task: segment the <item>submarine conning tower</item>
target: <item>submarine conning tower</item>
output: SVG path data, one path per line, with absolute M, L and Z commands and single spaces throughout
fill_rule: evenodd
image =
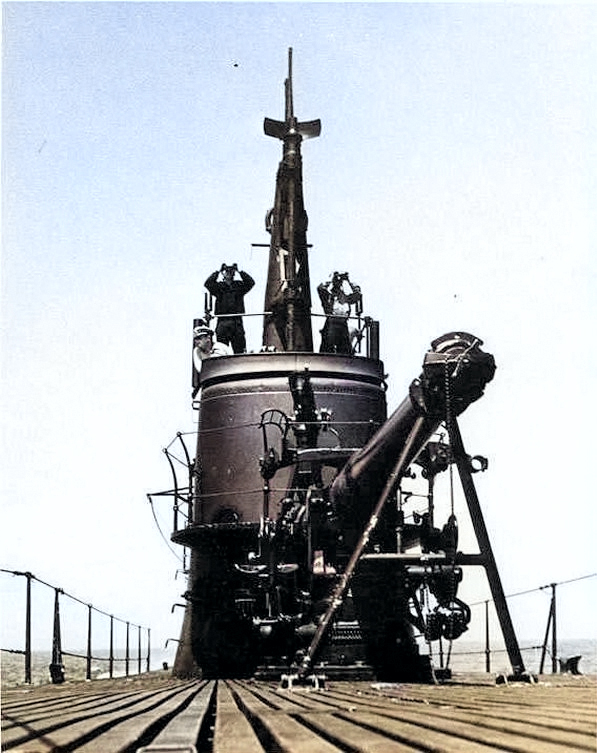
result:
M 195 388 L 199 387 L 197 441 L 186 525 L 173 532 L 172 541 L 190 548 L 186 612 L 173 672 L 178 676 L 203 675 L 220 676 L 246 674 L 247 653 L 256 655 L 250 626 L 238 626 L 239 596 L 238 567 L 261 553 L 286 512 L 290 497 L 305 493 L 311 486 L 328 486 L 354 450 L 363 446 L 386 420 L 387 411 L 383 364 L 379 359 L 379 326 L 371 318 L 361 318 L 354 324 L 360 331 L 358 346 L 364 356 L 314 352 L 307 233 L 308 219 L 304 204 L 301 147 L 303 140 L 320 136 L 320 120 L 298 121 L 294 113 L 292 77 L 292 48 L 288 54 L 288 76 L 285 81 L 285 120 L 264 119 L 264 134 L 282 140 L 282 158 L 277 169 L 274 204 L 266 215 L 266 230 L 270 234 L 269 255 L 264 305 L 261 351 L 205 359 L 194 379 Z M 253 612 L 272 616 L 277 608 L 268 603 L 267 607 L 252 606 Z
M 470 617 L 455 595 L 461 574 L 454 558 L 434 569 L 405 564 L 412 555 L 401 547 L 398 529 L 406 531 L 408 542 L 452 551 L 453 525 L 444 533 L 422 522 L 405 525 L 400 517 L 395 486 L 447 415 L 457 416 L 482 395 L 496 368 L 492 356 L 481 350 L 482 341 L 467 333 L 450 333 L 434 341 L 404 401 L 388 420 L 384 366 L 379 356 L 379 324 L 357 307 L 356 318 L 326 310 L 325 323 L 345 327 L 347 349 L 314 351 L 306 217 L 302 186 L 301 141 L 321 134 L 320 120 L 299 122 L 294 114 L 292 87 L 292 53 L 289 49 L 289 72 L 285 84 L 285 120 L 264 119 L 265 134 L 282 140 L 283 152 L 277 173 L 274 205 L 265 218 L 270 238 L 261 351 L 205 358 L 194 378 L 198 416 L 196 458 L 189 466 L 189 484 L 184 526 L 173 531 L 172 541 L 190 548 L 185 614 L 174 670 L 175 676 L 234 677 L 262 676 L 300 665 L 303 674 L 316 662 L 340 672 L 396 680 L 428 680 L 428 658 L 419 656 L 414 632 L 425 633 L 424 615 L 412 612 L 419 588 L 430 587 L 440 603 L 432 617 L 434 629 L 458 638 Z M 348 343 L 348 320 L 356 334 Z
M 282 158 L 277 170 L 274 206 L 266 214 L 266 229 L 271 235 L 264 305 L 262 352 L 207 359 L 203 362 L 200 377 L 201 392 L 197 457 L 197 474 L 200 479 L 193 508 L 193 522 L 199 525 L 229 523 L 256 525 L 263 515 L 263 481 L 260 464 L 265 449 L 261 434 L 274 432 L 263 425 L 263 415 L 268 411 L 294 419 L 297 413 L 297 398 L 289 387 L 289 381 L 299 374 L 306 375 L 310 381 L 311 399 L 317 410 L 322 409 L 331 418 L 317 443 L 335 444 L 335 464 L 348 457 L 346 450 L 361 447 L 383 423 L 387 416 L 383 364 L 379 359 L 379 324 L 368 317 L 354 321 L 365 356 L 314 353 L 307 234 L 308 222 L 303 197 L 301 144 L 303 140 L 319 136 L 322 128 L 319 120 L 299 122 L 294 114 L 292 82 L 292 52 L 290 48 L 288 58 L 288 76 L 285 81 L 285 120 L 264 119 L 264 133 L 282 141 Z M 283 465 L 276 476 L 270 496 L 283 496 L 294 472 L 290 465 Z M 298 437 L 295 424 L 285 439 L 290 448 L 306 440 Z M 274 516 L 276 502 L 272 500 L 270 514 Z

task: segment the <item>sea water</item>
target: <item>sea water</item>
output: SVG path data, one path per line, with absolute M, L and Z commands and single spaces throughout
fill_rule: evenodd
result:
M 449 665 L 454 672 L 485 672 L 486 662 L 485 643 L 462 639 L 453 643 L 451 650 L 446 644 L 443 651 L 445 664 L 449 654 Z M 597 674 L 597 639 L 588 639 L 564 640 L 558 642 L 557 659 L 564 660 L 579 656 L 578 668 L 580 673 L 590 675 Z M 520 648 L 526 671 L 536 675 L 539 671 L 543 652 L 542 641 L 520 640 Z M 502 644 L 490 648 L 490 671 L 496 673 L 509 673 L 511 669 L 506 648 Z M 549 643 L 544 654 L 543 671 L 546 675 L 552 672 L 551 642 Z M 432 653 L 434 666 L 441 666 L 441 655 L 435 647 Z

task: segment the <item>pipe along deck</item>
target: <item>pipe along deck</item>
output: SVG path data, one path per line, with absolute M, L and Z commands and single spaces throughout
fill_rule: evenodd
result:
M 2 692 L 2 750 L 18 753 L 44 753 L 48 751 L 78 751 L 90 753 L 150 752 L 211 753 L 330 753 L 340 751 L 362 751 L 368 753 L 412 753 L 419 751 L 479 753 L 495 750 L 525 753 L 564 753 L 596 750 L 596 677 L 543 676 L 537 684 L 515 683 L 496 685 L 490 675 L 466 675 L 441 685 L 386 684 L 371 682 L 329 682 L 322 691 L 303 686 L 284 690 L 275 682 L 239 681 L 184 681 L 172 679 L 164 671 L 134 678 L 67 683 L 59 686 L 21 687 Z

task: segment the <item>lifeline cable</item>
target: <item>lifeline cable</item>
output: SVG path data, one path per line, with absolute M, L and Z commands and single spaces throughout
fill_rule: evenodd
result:
M 146 494 L 151 507 L 153 517 L 159 532 L 163 540 L 168 548 L 175 557 L 184 565 L 184 561 L 170 545 L 163 532 L 159 524 L 155 511 L 152 498 L 150 494 Z

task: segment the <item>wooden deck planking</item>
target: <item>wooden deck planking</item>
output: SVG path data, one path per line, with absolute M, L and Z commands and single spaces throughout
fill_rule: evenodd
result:
M 116 693 L 108 696 L 104 695 L 71 695 L 64 697 L 40 700 L 28 705 L 14 704 L 8 704 L 3 701 L 2 707 L 6 718 L 17 718 L 18 722 L 3 724 L 3 730 L 25 723 L 30 724 L 35 727 L 39 726 L 45 719 L 55 723 L 62 713 L 72 717 L 79 713 L 83 718 L 85 715 L 94 716 L 101 714 L 104 709 L 125 707 L 129 699 L 137 694 L 125 693 Z
M 173 717 L 151 742 L 151 746 L 177 746 L 194 745 L 198 738 L 213 694 L 215 690 L 215 681 L 210 681 L 200 688 L 187 707 Z
M 297 686 L 292 690 L 282 689 L 278 683 L 251 681 L 177 681 L 162 673 L 153 673 L 135 680 L 109 680 L 3 691 L 2 749 L 14 753 L 78 752 L 85 753 L 128 753 L 173 750 L 203 753 L 334 753 L 349 751 L 367 753 L 483 753 L 498 750 L 514 753 L 564 753 L 596 751 L 596 678 L 547 676 L 547 682 L 496 686 L 487 674 L 437 686 L 333 681 L 322 691 Z
M 197 687 L 190 687 L 169 695 L 158 704 L 153 702 L 149 705 L 144 704 L 143 708 L 133 715 L 128 714 L 122 718 L 112 715 L 108 722 L 110 726 L 102 732 L 101 743 L 104 751 L 118 751 L 134 746 L 139 748 L 145 737 L 154 738 L 156 733 L 161 730 L 168 721 L 179 712 L 186 709 L 187 701 L 195 697 L 198 691 Z M 78 745 L 77 751 L 81 753 L 96 753 L 98 743 L 94 736 L 82 745 Z
M 340 716 L 349 720 L 367 730 L 383 732 L 388 738 L 400 741 L 411 746 L 413 751 L 421 749 L 421 745 L 425 745 L 424 750 L 437 751 L 444 753 L 488 753 L 496 748 L 477 738 L 467 738 L 460 729 L 441 727 L 434 728 L 433 725 L 428 725 L 419 720 L 413 720 L 385 717 L 371 713 L 358 711 L 350 714 L 343 712 Z
M 553 688 L 542 685 L 519 685 L 478 688 L 474 686 L 461 689 L 455 700 L 450 693 L 456 687 L 449 685 L 431 687 L 411 686 L 401 689 L 387 688 L 390 698 L 378 692 L 373 696 L 370 688 L 357 694 L 361 700 L 365 695 L 364 706 L 375 703 L 374 712 L 442 730 L 450 731 L 455 737 L 461 736 L 487 744 L 501 746 L 507 750 L 519 750 L 525 753 L 571 750 L 596 751 L 595 706 L 595 685 L 584 683 L 576 687 Z M 561 703 L 547 713 L 554 699 L 554 689 Z M 501 700 L 501 704 L 491 703 L 497 697 Z M 586 714 L 587 706 L 592 708 L 591 715 Z
M 571 750 L 588 750 L 570 745 L 553 744 L 548 736 L 544 738 L 535 738 L 511 732 L 506 728 L 491 728 L 480 724 L 437 719 L 430 716 L 408 714 L 401 710 L 393 717 L 367 712 L 355 712 L 348 717 L 369 729 L 381 730 L 389 735 L 410 742 L 413 746 L 422 741 L 432 749 L 446 753 L 459 753 L 493 750 L 515 751 L 519 753 L 564 753 Z
M 331 705 L 325 693 L 310 689 L 302 689 L 301 693 L 282 689 L 276 684 L 265 684 L 254 681 L 244 681 L 241 686 L 276 709 L 290 713 L 297 713 L 304 710 L 317 711 L 329 711 Z
M 183 685 L 169 683 L 167 689 L 146 691 L 128 694 L 124 700 L 120 693 L 109 694 L 107 703 L 98 706 L 95 698 L 85 707 L 78 707 L 74 713 L 69 709 L 71 697 L 67 694 L 61 707 L 57 708 L 52 718 L 26 719 L 9 729 L 2 732 L 2 750 L 14 748 L 35 752 L 53 751 L 62 747 L 77 745 L 79 751 L 87 741 L 93 747 L 95 738 L 102 734 L 103 740 L 110 728 L 129 719 L 133 720 L 150 711 L 152 721 L 172 698 L 180 699 L 180 693 L 193 693 L 197 690 L 195 683 L 187 683 Z M 3 702 L 3 718 L 11 718 L 10 709 L 6 709 Z M 110 747 L 96 747 L 97 752 L 106 753 L 112 750 Z
M 439 709 L 434 708 L 424 712 L 419 711 L 417 715 L 430 716 L 440 720 L 466 722 L 492 729 L 503 729 L 506 725 L 509 732 L 516 732 L 522 735 L 540 735 L 547 736 L 556 743 L 562 741 L 569 743 L 575 740 L 581 746 L 585 735 L 591 735 L 594 727 L 589 724 L 576 724 L 576 732 L 570 732 L 568 722 L 544 715 L 530 714 L 524 715 L 514 718 L 516 714 L 509 714 L 500 716 L 493 712 L 489 713 L 483 710 L 471 709 L 448 709 L 443 707 Z M 401 711 L 402 715 L 409 712 L 416 717 L 417 713 L 411 709 L 407 712 Z
M 237 751 L 241 753 L 262 753 L 263 749 L 256 734 L 247 718 L 238 707 L 226 683 L 219 681 L 217 689 L 217 711 L 214 729 L 213 749 L 212 753 L 233 753 Z
M 418 753 L 421 749 L 418 745 L 415 749 L 409 744 L 392 739 L 387 736 L 376 731 L 368 730 L 349 719 L 330 714 L 322 714 L 304 713 L 299 717 L 311 728 L 327 739 L 332 740 L 344 750 L 348 749 L 357 753 Z
M 540 732 L 543 728 L 550 739 L 556 742 L 574 743 L 582 746 L 586 736 L 595 734 L 595 712 L 590 716 L 584 712 L 580 717 L 560 708 L 549 714 L 543 709 L 538 711 L 526 709 L 521 712 L 514 708 L 499 712 L 492 706 L 485 708 L 473 697 L 467 706 L 461 701 L 455 706 L 449 703 L 433 706 L 431 702 L 414 704 L 406 702 L 406 710 L 401 709 L 402 718 L 407 714 L 428 716 L 432 715 L 441 719 L 473 722 L 481 726 L 500 729 L 506 724 L 509 731 L 516 731 L 523 735 L 531 735 Z M 396 702 L 393 708 L 385 700 L 364 698 L 362 695 L 359 699 L 359 707 L 381 713 L 395 714 Z M 342 701 L 354 700 L 354 695 L 330 692 L 330 696 L 335 697 Z M 570 723 L 574 723 L 575 731 L 570 731 Z
M 16 741 L 24 742 L 35 736 L 44 737 L 64 725 L 88 719 L 98 719 L 106 711 L 125 708 L 126 704 L 118 693 L 116 697 L 110 696 L 102 703 L 98 702 L 97 697 L 86 698 L 80 703 L 73 703 L 72 696 L 68 695 L 58 698 L 53 698 L 49 709 L 45 710 L 37 704 L 35 709 L 28 708 L 25 712 L 19 713 L 18 705 L 3 702 L 3 729 L 2 740 L 3 746 Z M 60 690 L 53 688 L 54 694 Z
M 278 753 L 320 753 L 338 753 L 339 749 L 326 741 L 319 735 L 302 725 L 295 719 L 284 712 L 276 710 L 259 698 L 244 686 L 236 685 L 231 689 L 237 703 L 251 721 L 253 727 L 257 728 L 260 739 L 265 739 L 265 746 L 273 748 Z

